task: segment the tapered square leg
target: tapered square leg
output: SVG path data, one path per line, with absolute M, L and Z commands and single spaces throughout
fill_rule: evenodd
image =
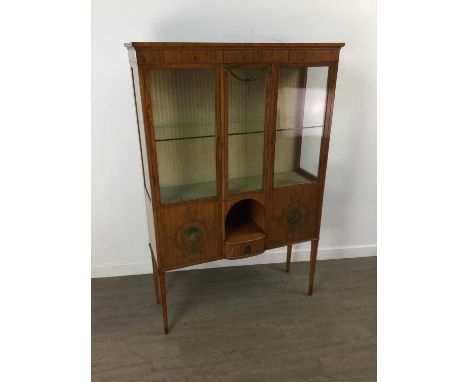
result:
M 161 304 L 163 317 L 164 329 L 164 333 L 168 335 L 168 326 L 167 305 L 166 293 L 165 276 L 165 272 L 161 272 L 158 274 L 159 288 L 159 289 L 161 297 Z
M 153 272 L 153 276 L 155 293 L 156 300 L 157 304 L 160 304 L 160 293 L 159 288 L 158 273 L 156 263 L 154 258 L 151 254 Z
M 286 270 L 284 271 L 289 272 L 290 270 L 291 254 L 292 252 L 292 245 L 288 245 L 287 248 L 287 253 L 286 266 Z
M 309 274 L 309 286 L 308 295 L 312 295 L 313 291 L 314 281 L 316 266 L 317 253 L 318 249 L 318 244 L 319 240 L 318 239 L 316 240 L 312 240 L 311 243 L 310 263 Z

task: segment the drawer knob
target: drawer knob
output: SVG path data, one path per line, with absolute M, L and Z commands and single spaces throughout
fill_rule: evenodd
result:
M 250 245 L 246 245 L 244 248 L 244 254 L 248 255 L 249 254 L 250 254 L 252 250 L 252 246 Z

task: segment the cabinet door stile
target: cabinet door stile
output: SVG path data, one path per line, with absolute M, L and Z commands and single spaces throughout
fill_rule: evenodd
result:
M 222 65 L 216 65 L 214 69 L 216 74 L 215 77 L 215 83 L 216 121 L 216 173 L 217 195 L 218 200 L 222 200 L 223 180 L 222 182 L 223 166 L 223 148 L 224 144 L 223 129 L 223 109 L 222 104 L 223 100 L 222 83 L 222 75 L 223 77 Z
M 222 181 L 223 184 L 222 189 L 222 200 L 226 200 L 228 193 L 228 157 L 229 153 L 228 144 L 228 129 L 227 125 L 228 121 L 228 95 L 229 89 L 228 74 L 223 66 L 222 70 L 221 83 L 221 94 L 222 126 L 223 145 L 222 156 L 222 170 L 223 168 Z
M 270 82 L 270 90 L 268 98 L 269 102 L 269 116 L 268 114 L 269 122 L 266 137 L 266 146 L 268 149 L 267 165 L 266 174 L 267 179 L 266 186 L 266 192 L 267 198 L 271 193 L 273 185 L 273 168 L 272 164 L 274 160 L 275 140 L 276 112 L 276 107 L 278 91 L 278 67 L 274 62 L 271 67 Z
M 223 79 L 223 66 L 221 64 L 215 66 L 215 82 L 216 90 L 215 94 L 216 106 L 216 172 L 217 198 L 217 223 L 222 227 L 217 233 L 217 249 L 221 255 L 222 253 L 222 244 L 224 235 L 223 214 L 223 210 L 222 205 L 224 185 L 223 178 L 223 172 L 224 134 L 223 123 L 224 119 L 223 114 L 223 89 L 222 85 Z
M 271 118 L 270 120 L 271 115 L 272 101 L 271 103 L 272 93 L 272 82 L 271 65 L 269 65 L 266 76 L 265 109 L 264 139 L 263 150 L 263 171 L 262 188 L 267 196 L 268 193 L 269 161 L 270 144 L 271 140 L 269 138 L 270 132 Z
M 337 62 L 329 67 L 329 72 L 327 88 L 327 104 L 324 125 L 324 129 L 323 140 L 321 148 L 320 158 L 319 183 L 321 184 L 320 191 L 317 196 L 317 212 L 315 218 L 316 220 L 314 224 L 318 227 L 318 232 L 320 235 L 321 219 L 323 208 L 323 203 L 324 193 L 329 146 L 331 127 L 333 112 L 334 100 L 338 67 L 338 62 Z
M 270 247 L 270 236 L 269 234 L 271 227 L 270 223 L 272 211 L 271 200 L 272 202 L 273 182 L 273 174 L 274 166 L 273 166 L 275 155 L 275 139 L 276 131 L 275 133 L 276 117 L 276 107 L 278 91 L 278 66 L 276 63 L 272 63 L 271 67 L 270 90 L 269 99 L 270 101 L 269 124 L 267 136 L 268 159 L 266 190 L 266 206 L 265 210 L 266 220 L 266 229 L 267 233 L 266 238 L 266 248 Z
M 296 145 L 295 154 L 295 160 L 294 158 L 296 168 L 300 168 L 300 160 L 302 148 L 302 134 L 297 134 L 296 137 L 295 147 Z M 301 94 L 298 106 L 298 119 L 302 126 L 304 118 L 304 108 L 300 106 L 305 103 L 305 90 L 303 90 Z M 307 81 L 307 70 L 304 68 L 301 69 L 300 88 L 305 89 Z
M 332 119 L 334 98 L 336 82 L 337 74 L 337 64 L 335 65 L 329 66 L 328 76 L 327 91 L 327 99 L 325 116 L 324 121 L 324 128 L 320 156 L 319 178 L 319 182 L 324 185 L 325 181 L 326 169 L 327 162 L 331 128 L 331 123 Z

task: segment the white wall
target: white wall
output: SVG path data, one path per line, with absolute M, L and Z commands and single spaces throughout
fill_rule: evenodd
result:
M 319 258 L 332 258 L 376 255 L 376 5 L 374 0 L 275 1 L 271 0 L 226 1 L 212 0 L 183 1 L 139 0 L 92 0 L 92 264 L 94 277 L 151 272 L 137 133 L 127 52 L 122 43 L 135 41 L 266 42 L 346 42 L 340 57 L 322 223 Z M 284 252 L 278 249 L 271 253 L 244 260 L 209 263 L 202 267 L 233 265 L 261 262 L 284 261 Z M 293 260 L 307 259 L 307 244 L 294 245 Z

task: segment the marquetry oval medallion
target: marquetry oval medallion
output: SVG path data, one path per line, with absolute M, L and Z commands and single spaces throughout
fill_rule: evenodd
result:
M 287 206 L 283 212 L 282 220 L 283 226 L 288 232 L 293 233 L 302 228 L 305 221 L 306 214 L 306 210 L 305 206 L 301 203 L 293 203 Z
M 204 243 L 206 230 L 203 222 L 195 220 L 191 220 L 186 222 L 178 228 L 176 235 L 176 242 L 178 247 L 182 250 L 188 255 L 195 253 L 200 251 Z

